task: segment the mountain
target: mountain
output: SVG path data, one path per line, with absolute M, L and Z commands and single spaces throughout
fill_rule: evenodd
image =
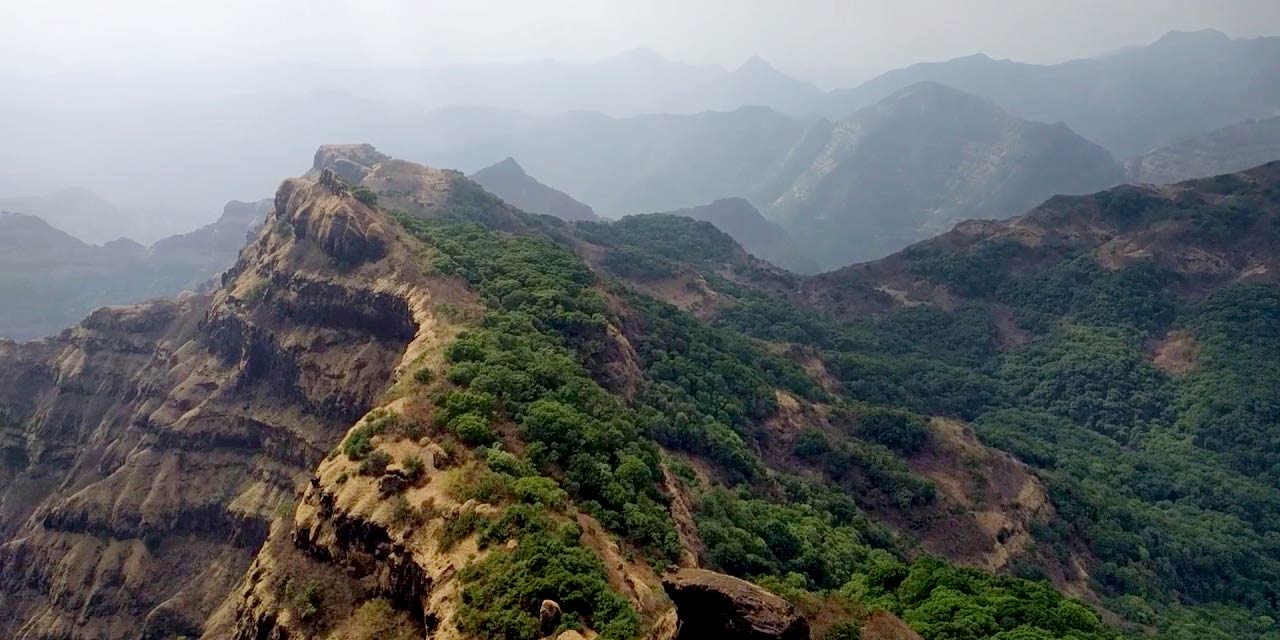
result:
M 450 109 L 430 113 L 418 131 L 440 133 L 397 140 L 398 155 L 442 166 L 471 170 L 493 163 L 493 158 L 516 157 L 528 173 L 590 205 L 600 215 L 614 218 L 629 214 L 665 211 L 702 204 L 728 196 L 745 196 L 773 177 L 778 165 L 812 125 L 812 120 L 792 117 L 766 108 L 750 107 L 729 111 L 700 113 L 691 115 L 649 115 L 615 119 L 598 113 L 575 112 L 542 118 L 514 112 L 468 109 Z
M 129 220 L 118 208 L 86 189 L 80 188 L 69 188 L 56 191 L 44 196 L 16 197 L 0 198 L 0 211 L 39 217 L 59 229 L 66 230 L 82 241 L 92 244 L 101 244 L 124 237 L 137 237 L 137 232 L 143 230 L 139 220 Z
M 1066 125 L 1050 125 L 1013 118 L 990 101 L 936 83 L 926 82 L 912 85 L 836 124 L 824 133 L 826 141 L 782 193 L 765 208 L 773 219 L 779 221 L 821 266 L 829 268 L 884 255 L 942 231 L 964 218 L 1011 216 L 1057 193 L 1086 193 L 1121 182 L 1124 170 L 1106 151 L 1073 133 Z
M 1188 138 L 1130 160 L 1125 164 L 1131 181 L 1164 184 L 1201 177 L 1238 171 L 1280 158 L 1280 116 L 1264 119 L 1247 121 Z
M 816 270 L 817 264 L 806 252 L 802 252 L 780 226 L 764 217 L 751 203 L 742 198 L 723 198 L 708 204 L 676 210 L 668 213 L 708 222 L 732 238 L 750 253 L 789 270 L 801 273 L 809 273 Z
M 1012 221 L 971 223 L 884 260 L 806 279 L 756 259 L 712 223 L 666 213 L 570 223 L 522 212 L 459 173 L 397 160 L 365 144 L 321 147 L 306 177 L 283 182 L 263 225 L 213 291 L 100 311 L 54 339 L 0 345 L 0 630 L 13 637 L 398 638 L 681 638 L 681 630 L 730 639 L 1066 637 L 1112 640 L 1139 635 L 1265 639 L 1274 629 L 1279 484 L 1270 447 L 1280 301 L 1274 277 L 1280 164 L 1170 187 L 1123 187 L 1089 196 L 1059 197 Z
M 86 71 L 0 75 L 0 82 L 13 91 L 7 104 L 43 112 L 88 103 L 108 111 L 129 111 L 145 105 L 194 102 L 208 104 L 239 96 L 321 93 L 357 94 L 373 102 L 414 105 L 421 110 L 461 106 L 521 110 L 545 116 L 575 110 L 596 111 L 617 117 L 659 113 L 690 114 L 711 110 L 730 110 L 745 106 L 763 106 L 798 114 L 807 113 L 824 93 L 811 83 L 786 74 L 755 55 L 736 67 L 690 64 L 670 59 L 643 46 L 590 62 L 535 60 L 507 63 L 460 63 L 420 66 L 386 63 L 370 65 L 330 65 L 306 63 L 264 64 L 202 68 L 198 80 L 187 70 L 127 70 L 111 73 Z
M 0 336 L 23 340 L 54 334 L 70 326 L 99 306 L 131 303 L 197 288 L 230 266 L 265 211 L 263 203 L 230 202 L 217 222 L 187 234 L 165 238 L 148 247 L 124 238 L 101 245 L 91 245 L 53 227 L 39 217 L 6 213 L 0 214 L 0 298 L 9 302 L 0 309 Z
M 853 89 L 837 90 L 828 95 L 819 111 L 837 119 L 923 80 L 937 82 L 991 99 L 1016 117 L 1043 122 L 1064 122 L 1073 130 L 1122 158 L 1138 155 L 1191 136 L 1250 119 L 1276 115 L 1280 103 L 1280 37 L 1235 39 L 1213 30 L 1173 32 L 1146 46 L 1126 49 L 1104 57 L 1077 60 L 1051 65 L 1038 65 L 993 59 L 981 54 L 942 62 L 917 64 L 883 74 Z
M 497 163 L 470 175 L 470 179 L 522 210 L 532 213 L 551 215 L 567 221 L 578 220 L 594 220 L 598 218 L 591 208 L 562 192 L 541 183 L 524 172 L 523 168 L 510 156 Z

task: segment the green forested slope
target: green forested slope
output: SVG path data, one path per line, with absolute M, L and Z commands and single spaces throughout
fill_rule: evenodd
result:
M 1280 386 L 1280 289 L 1257 267 L 1275 256 L 1277 183 L 1266 173 L 1197 184 L 1141 199 L 1106 193 L 1071 201 L 1002 226 L 917 247 L 877 264 L 808 280 L 755 261 L 713 227 L 675 216 L 641 216 L 614 223 L 566 223 L 527 215 L 513 234 L 484 225 L 485 193 L 476 192 L 430 220 L 396 217 L 427 249 L 422 259 L 439 273 L 461 277 L 479 295 L 488 311 L 448 348 L 441 383 L 432 385 L 438 432 L 477 452 L 469 468 L 475 491 L 505 506 L 497 513 L 454 522 L 451 538 L 478 532 L 485 546 L 515 538 L 464 575 L 463 628 L 484 637 L 537 637 L 537 602 L 548 597 L 607 638 L 636 637 L 638 613 L 612 592 L 570 513 L 588 513 L 658 571 L 691 552 L 706 565 L 762 583 L 822 620 L 826 638 L 854 637 L 869 610 L 887 608 L 929 639 L 1103 638 L 1154 633 L 1171 638 L 1280 638 L 1280 484 L 1276 393 Z M 1031 523 L 1030 541 L 994 574 L 927 553 L 927 538 L 961 506 L 920 470 L 918 457 L 933 450 L 935 417 L 968 423 L 983 443 L 1023 461 L 1046 490 L 1049 504 Z M 1211 273 L 1187 269 L 1180 257 L 1194 251 L 1219 255 L 1228 268 Z M 680 287 L 700 290 L 710 303 L 683 312 Z M 1188 346 L 1174 367 L 1156 357 L 1175 339 Z M 945 462 L 980 478 L 990 470 L 957 458 Z M 871 313 L 834 303 L 846 299 L 877 300 Z M 1089 235 L 1062 231 L 1081 221 L 1066 209 L 1088 217 Z M 894 303 L 866 292 L 906 287 Z M 1146 252 L 1112 252 L 1117 238 Z M 1067 563 L 1079 564 L 1080 579 L 1065 579 Z

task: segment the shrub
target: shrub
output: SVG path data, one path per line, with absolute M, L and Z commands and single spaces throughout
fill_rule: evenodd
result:
M 415 526 L 421 523 L 423 519 L 422 515 L 417 509 L 413 508 L 403 496 L 396 496 L 391 502 L 390 523 L 394 526 L 400 528 Z
M 879 444 L 904 455 L 910 455 L 919 451 L 926 442 L 928 433 L 925 421 L 921 416 L 901 410 L 874 408 L 861 415 L 856 431 L 858 436 Z
M 482 445 L 494 442 L 497 437 L 487 419 L 473 413 L 464 413 L 449 421 L 449 426 L 460 440 L 471 445 Z
M 562 506 L 567 499 L 567 495 L 554 480 L 540 476 L 531 476 L 517 479 L 512 484 L 512 490 L 516 498 L 524 502 L 540 504 L 548 507 L 555 508 Z
M 378 204 L 378 195 L 366 187 L 360 186 L 356 186 L 351 191 L 352 195 L 359 201 L 369 206 L 374 207 Z
M 322 599 L 319 586 L 315 583 L 309 582 L 304 585 L 299 585 L 291 579 L 286 581 L 284 588 L 285 594 L 285 599 L 290 605 L 301 620 L 308 620 L 317 614 L 322 603 Z
M 385 472 L 387 467 L 392 461 L 390 454 L 380 450 L 375 450 L 366 457 L 361 463 L 359 470 L 362 475 L 376 476 L 381 475 Z
M 401 461 L 402 468 L 405 475 L 411 482 L 415 482 L 421 478 L 425 472 L 426 467 L 425 463 L 421 457 L 414 455 L 410 455 Z

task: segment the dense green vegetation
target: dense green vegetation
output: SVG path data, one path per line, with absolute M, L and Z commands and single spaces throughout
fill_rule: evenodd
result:
M 866 606 L 889 609 L 927 637 L 948 640 L 979 640 L 985 638 L 1074 638 L 1085 640 L 1119 637 L 1115 631 L 1107 629 L 1085 604 L 1065 599 L 1046 582 L 995 576 L 980 571 L 953 567 L 938 559 L 927 557 L 908 562 L 892 552 L 865 545 L 866 529 L 857 522 L 843 521 L 836 513 L 802 502 L 781 505 L 717 490 L 704 499 L 698 524 L 714 562 L 727 571 L 755 577 L 784 595 L 812 590 L 826 591 L 829 597 L 843 597 Z
M 448 349 L 450 391 L 438 398 L 440 426 L 484 453 L 476 490 L 505 497 L 527 525 L 538 514 L 582 508 L 661 563 L 678 548 L 667 512 L 662 467 L 674 468 L 697 498 L 694 511 L 709 563 L 794 597 L 840 598 L 893 611 L 928 638 L 1103 638 L 1112 634 L 1085 605 L 1063 598 L 1043 580 L 997 577 L 904 552 L 911 544 L 872 522 L 863 509 L 929 509 L 936 489 L 902 462 L 928 444 L 927 415 L 968 419 L 983 440 L 1032 464 L 1048 488 L 1057 514 L 1036 524 L 1037 557 L 1015 561 L 1019 576 L 1044 575 L 1031 564 L 1085 554 L 1093 587 L 1122 618 L 1171 638 L 1278 638 L 1280 595 L 1273 579 L 1280 574 L 1280 436 L 1280 291 L 1270 286 L 1229 286 L 1194 304 L 1174 298 L 1179 276 L 1142 263 L 1119 270 L 1102 269 L 1089 254 L 992 242 L 958 253 L 925 246 L 907 253 L 913 271 L 970 299 L 952 311 L 917 306 L 840 323 L 724 277 L 738 254 L 714 229 L 671 216 L 641 216 L 617 224 L 581 223 L 511 236 L 455 219 L 405 222 L 434 248 L 436 269 L 465 278 L 486 301 L 487 315 Z M 469 574 L 469 628 L 491 637 L 528 632 L 534 599 L 551 592 L 520 564 L 537 561 L 592 575 L 565 521 L 552 517 L 523 528 L 472 519 L 457 524 L 454 537 L 478 530 L 486 540 L 529 537 L 530 546 L 496 554 L 486 570 Z M 730 300 L 709 323 L 596 276 L 564 245 L 576 237 L 608 248 L 603 266 L 617 277 L 641 281 L 693 270 Z M 1155 210 L 1137 194 L 1106 205 L 1105 214 L 1135 226 L 1163 216 L 1187 216 L 1207 234 L 1230 239 L 1257 219 L 1237 209 L 1206 215 Z M 767 422 L 780 412 L 778 390 L 828 407 L 830 427 L 802 427 L 782 450 Z M 1150 346 L 1174 329 L 1186 331 L 1200 347 L 1192 372 L 1175 377 L 1151 365 Z M 579 617 L 632 635 L 633 613 L 619 613 L 595 587 L 583 586 Z M 608 325 L 624 327 L 642 376 L 622 400 L 609 364 L 619 355 Z M 828 385 L 761 342 L 802 345 L 825 369 Z M 719 480 L 708 485 L 660 453 L 659 446 L 713 463 Z M 993 305 L 1010 314 L 1026 336 L 1003 344 Z M 804 479 L 764 462 L 768 449 L 821 476 Z M 358 431 L 350 453 L 362 455 Z M 514 437 L 521 455 L 506 452 Z
M 441 272 L 463 276 L 483 297 L 489 310 L 476 328 L 465 333 L 447 348 L 448 378 L 461 388 L 442 396 L 437 420 L 470 445 L 488 444 L 499 439 L 499 426 L 513 425 L 527 446 L 525 456 L 540 472 L 556 479 L 587 510 L 609 527 L 624 533 L 662 559 L 675 556 L 677 543 L 658 484 L 661 474 L 657 448 L 644 432 L 638 414 L 596 383 L 586 366 L 600 359 L 607 340 L 604 300 L 592 287 L 593 275 L 571 252 L 545 238 L 500 234 L 465 222 L 428 222 L 412 220 L 405 223 L 440 252 L 433 263 Z
M 1145 264 L 1114 271 L 1103 270 L 1088 255 L 1048 255 L 1042 250 L 1019 251 L 1009 243 L 995 242 L 963 255 L 921 250 L 913 269 L 971 297 L 1006 305 L 1033 338 L 1026 345 L 997 352 L 982 302 L 953 312 L 901 310 L 877 320 L 836 325 L 774 300 L 751 299 L 719 321 L 764 338 L 817 345 L 847 394 L 863 400 L 973 420 L 983 438 L 1041 469 L 1058 510 L 1058 518 L 1041 526 L 1035 536 L 1065 557 L 1072 541 L 1083 542 L 1100 563 L 1093 572 L 1094 587 L 1111 596 L 1110 606 L 1136 623 L 1156 626 L 1174 637 L 1277 637 L 1280 594 L 1274 580 L 1280 573 L 1280 520 L 1276 446 L 1280 425 L 1276 390 L 1280 388 L 1280 291 L 1270 286 L 1227 287 L 1195 305 L 1179 305 L 1169 291 L 1177 277 Z M 1152 366 L 1148 346 L 1172 328 L 1186 328 L 1201 346 L 1196 368 L 1184 377 L 1173 377 Z M 915 342 L 902 341 L 904 326 Z
M 462 631 L 485 638 L 517 640 L 533 640 L 542 636 L 535 607 L 544 599 L 555 599 L 564 612 L 559 629 L 575 628 L 586 622 L 606 640 L 622 640 L 636 637 L 640 632 L 637 614 L 627 601 L 609 588 L 599 561 L 594 554 L 579 544 L 580 531 L 575 524 L 555 522 L 541 510 L 527 505 L 518 505 L 508 509 L 498 521 L 487 525 L 481 535 L 483 542 L 499 542 L 509 538 L 519 540 L 515 548 L 494 550 L 482 560 L 467 567 L 460 576 L 465 585 L 462 594 L 459 627 Z

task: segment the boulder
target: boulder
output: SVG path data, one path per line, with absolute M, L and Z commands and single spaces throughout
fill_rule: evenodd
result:
M 559 624 L 562 612 L 560 606 L 554 600 L 544 599 L 541 603 L 539 613 L 539 622 L 541 631 L 544 635 L 552 632 Z
M 790 603 L 758 586 L 730 576 L 706 570 L 687 568 L 663 578 L 664 589 L 675 604 L 680 623 L 679 639 L 717 638 L 724 640 L 807 640 L 809 636 L 809 624 Z
M 409 480 L 397 472 L 393 472 L 382 475 L 379 479 L 378 486 L 380 494 L 385 497 L 400 493 L 406 489 L 410 484 Z

